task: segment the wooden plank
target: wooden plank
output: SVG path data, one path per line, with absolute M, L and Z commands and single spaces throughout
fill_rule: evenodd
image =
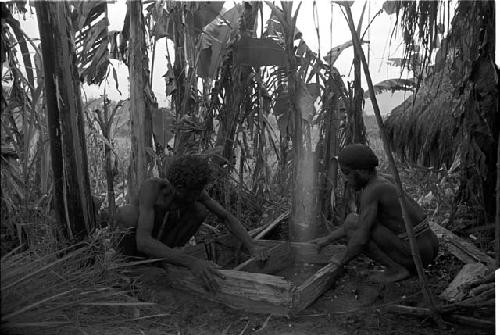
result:
M 220 270 L 222 274 L 227 278 L 223 279 L 216 279 L 220 289 L 216 293 L 207 292 L 203 287 L 201 280 L 194 276 L 188 269 L 170 264 L 164 264 L 169 279 L 174 287 L 198 294 L 199 296 L 209 300 L 219 302 L 236 309 L 242 309 L 249 312 L 262 313 L 271 313 L 277 315 L 287 315 L 292 305 L 292 295 L 293 287 L 291 283 L 280 277 L 259 273 L 252 273 L 230 270 Z
M 434 222 L 430 221 L 429 224 L 430 228 L 432 229 L 440 241 L 447 249 L 451 253 L 465 263 L 473 263 L 478 262 L 483 263 L 490 268 L 494 266 L 494 259 L 484 253 L 480 250 L 473 244 L 469 242 L 462 239 L 450 231 L 445 228 Z
M 465 298 L 467 294 L 467 290 L 470 289 L 470 284 L 477 281 L 485 276 L 488 272 L 488 267 L 481 263 L 467 263 L 459 272 L 447 288 L 441 293 L 440 297 L 447 301 L 454 302 L 460 301 Z
M 255 260 L 254 258 L 251 258 L 247 261 L 232 269 L 238 271 L 243 271 L 255 273 L 255 272 L 262 273 L 271 274 L 281 270 L 293 264 L 294 260 L 293 255 L 291 251 L 290 243 L 279 243 L 279 242 L 269 248 L 269 258 L 264 262 Z
M 271 248 L 278 244 L 287 243 L 289 244 L 292 250 L 293 255 L 295 262 L 300 263 L 323 264 L 328 264 L 331 258 L 334 256 L 341 254 L 345 251 L 345 246 L 339 245 L 327 245 L 318 253 L 316 248 L 313 244 L 305 242 L 290 242 L 286 241 L 264 240 L 259 240 L 258 243 L 263 246 Z
M 270 232 L 279 224 L 285 219 L 289 217 L 290 213 L 289 209 L 279 216 L 270 224 L 263 230 L 256 235 L 254 239 L 259 240 L 263 238 Z
M 249 235 L 253 238 L 258 239 L 260 239 L 264 237 L 278 225 L 283 220 L 288 217 L 290 213 L 289 210 L 287 210 L 270 223 L 268 225 L 264 225 L 249 231 Z
M 295 314 L 304 309 L 316 300 L 321 295 L 330 288 L 333 283 L 343 272 L 343 267 L 338 267 L 338 265 L 334 263 L 330 263 L 322 268 L 297 288 L 294 295 L 294 299 L 292 313 Z
M 295 262 L 299 262 L 315 264 L 328 264 L 332 257 L 342 254 L 345 250 L 345 246 L 339 245 L 328 245 L 323 248 L 320 253 L 318 253 L 316 247 L 309 243 L 297 242 L 293 242 L 291 245 L 294 250 Z

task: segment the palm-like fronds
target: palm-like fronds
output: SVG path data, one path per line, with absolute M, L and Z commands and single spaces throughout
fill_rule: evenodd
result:
M 72 25 L 75 36 L 75 49 L 77 52 L 77 60 L 81 81 L 85 80 L 89 84 L 99 84 L 104 80 L 109 64 L 109 39 L 107 11 L 107 5 L 105 1 L 87 2 L 89 1 L 80 1 L 75 4 L 72 14 Z
M 390 79 L 384 80 L 374 85 L 375 94 L 379 94 L 384 92 L 389 91 L 393 93 L 396 91 L 410 91 L 416 88 L 416 79 L 408 79 L 396 78 L 394 79 Z M 368 91 L 364 93 L 364 98 L 369 98 L 369 93 Z

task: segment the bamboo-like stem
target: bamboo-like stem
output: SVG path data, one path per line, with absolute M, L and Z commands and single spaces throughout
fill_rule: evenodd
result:
M 349 6 L 345 6 L 349 27 L 352 33 L 354 47 L 357 51 L 362 63 L 366 79 L 369 89 L 371 99 L 379 128 L 380 134 L 389 163 L 391 169 L 396 183 L 398 194 L 402 209 L 403 217 L 407 234 L 409 238 L 410 245 L 413 258 L 420 281 L 423 294 L 430 309 L 433 311 L 435 320 L 439 323 L 440 319 L 430 291 L 428 287 L 416 241 L 412 225 L 409 219 L 407 204 L 404 197 L 404 193 L 401 180 L 393 157 L 390 148 L 386 133 L 383 127 L 383 120 L 382 120 L 374 89 L 365 55 L 360 42 L 359 37 L 356 33 L 351 10 Z
M 495 265 L 496 269 L 500 268 L 500 133 L 498 137 L 497 161 L 497 170 L 496 193 L 496 208 L 495 229 Z
M 151 69 L 150 80 L 150 87 L 152 87 L 153 78 L 154 74 L 154 66 L 156 50 L 156 45 L 157 41 L 155 37 L 153 44 L 152 57 Z

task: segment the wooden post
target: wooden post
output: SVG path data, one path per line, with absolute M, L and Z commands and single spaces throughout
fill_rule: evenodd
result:
M 49 113 L 49 126 L 53 143 L 53 165 L 62 171 L 54 171 L 55 187 L 62 187 L 62 200 L 69 237 L 73 234 L 78 239 L 83 239 L 95 226 L 94 204 L 91 196 L 86 145 L 81 102 L 80 87 L 76 65 L 76 56 L 70 29 L 68 18 L 70 16 L 68 4 L 64 2 L 36 2 L 40 33 L 45 75 L 45 91 Z M 61 201 L 61 190 L 56 190 L 56 201 Z
M 109 214 L 110 219 L 114 220 L 116 211 L 115 194 L 113 181 L 114 177 L 112 154 L 113 149 L 111 146 L 112 144 L 111 129 L 114 117 L 118 108 L 121 107 L 123 100 L 118 103 L 114 108 L 110 115 L 109 110 L 109 101 L 106 96 L 106 92 L 104 90 L 104 96 L 103 111 L 98 111 L 98 122 L 104 137 L 106 139 L 104 155 L 105 157 L 105 173 L 107 185 L 107 190 Z
M 431 310 L 435 312 L 437 321 L 439 320 L 436 308 L 430 291 L 427 285 L 422 263 L 416 242 L 416 240 L 412 224 L 408 217 L 408 213 L 407 204 L 404 198 L 404 193 L 399 175 L 396 166 L 383 125 L 383 121 L 381 117 L 380 111 L 375 94 L 368 66 L 359 38 L 356 32 L 350 7 L 346 4 L 345 8 L 347 14 L 348 24 L 353 36 L 353 43 L 360 56 L 369 90 L 371 99 L 379 128 L 381 138 L 383 142 L 385 151 L 394 177 L 395 178 L 399 199 L 401 204 L 406 231 L 409 238 L 412 255 L 420 281 L 423 294 Z
M 129 202 L 136 197 L 141 184 L 147 177 L 147 170 L 146 147 L 151 147 L 151 136 L 148 137 L 146 130 L 148 128 L 146 124 L 147 117 L 146 98 L 144 93 L 149 79 L 144 75 L 143 52 L 145 53 L 142 8 L 142 1 L 128 1 L 130 17 L 130 51 L 129 65 L 130 87 L 130 109 L 131 131 L 131 152 L 129 176 Z
M 50 161 L 53 175 L 53 198 L 55 218 L 59 229 L 66 238 L 72 238 L 72 233 L 68 223 L 65 218 L 64 195 L 63 191 L 64 185 L 63 171 L 64 167 L 62 149 L 61 128 L 56 94 L 51 94 L 56 92 L 56 88 L 54 80 L 45 80 L 45 92 L 47 120 L 51 157 Z M 51 30 L 50 25 L 48 7 L 48 3 L 35 2 L 37 16 L 41 41 L 41 52 L 43 56 L 43 64 L 44 78 L 51 78 L 55 71 L 55 63 L 52 59 L 55 46 L 53 38 L 47 38 L 44 36 L 49 36 Z
M 352 143 L 357 143 L 366 144 L 366 132 L 363 119 L 362 105 L 363 103 L 363 94 L 361 84 L 361 63 L 359 53 L 355 48 L 354 50 L 354 57 L 353 61 L 355 78 L 353 88 L 354 88 L 353 99 L 353 103 L 351 107 L 351 111 L 353 114 L 352 122 L 353 120 L 352 129 Z M 356 32 L 352 32 L 352 34 L 356 34 L 357 38 L 359 38 L 361 33 L 362 23 L 367 2 L 365 2 L 358 24 Z

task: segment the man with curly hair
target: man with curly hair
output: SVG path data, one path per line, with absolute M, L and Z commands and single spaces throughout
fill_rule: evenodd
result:
M 216 277 L 223 278 L 222 274 L 217 270 L 215 264 L 193 257 L 182 252 L 178 247 L 183 247 L 198 230 L 208 213 L 210 211 L 220 218 L 231 232 L 239 239 L 248 250 L 252 256 L 259 260 L 267 258 L 267 250 L 257 245 L 249 235 L 238 219 L 221 206 L 218 202 L 211 198 L 205 190 L 210 178 L 210 168 L 206 160 L 194 155 L 187 155 L 174 158 L 167 170 L 167 179 L 153 178 L 144 181 L 139 190 L 138 198 L 129 205 L 121 207 L 117 212 L 117 224 L 123 228 L 133 228 L 131 233 L 125 236 L 120 245 L 123 253 L 132 256 L 139 256 L 143 255 L 165 259 L 169 263 L 177 264 L 189 268 L 193 274 L 201 279 L 207 289 L 213 290 L 217 289 Z

